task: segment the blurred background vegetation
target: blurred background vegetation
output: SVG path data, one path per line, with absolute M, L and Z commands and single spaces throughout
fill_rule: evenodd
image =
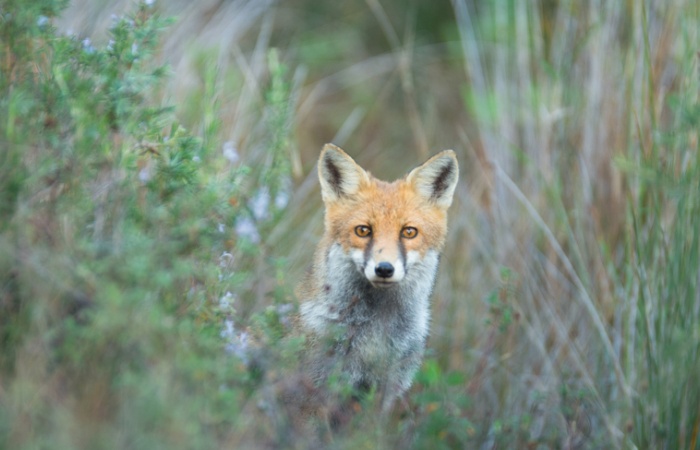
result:
M 691 0 L 584 2 L 571 0 L 405 1 L 217 0 L 132 3 L 124 0 L 0 0 L 0 448 L 305 448 L 309 443 L 291 438 L 266 399 L 272 380 L 293 364 L 298 343 L 285 337 L 297 302 L 292 293 L 322 231 L 322 209 L 314 167 L 322 143 L 335 142 L 382 179 L 398 178 L 436 151 L 452 147 L 459 156 L 462 176 L 450 214 L 450 232 L 433 298 L 433 317 L 427 357 L 405 404 L 385 423 L 368 408 L 327 445 L 334 448 L 700 448 L 700 227 L 699 94 L 700 6 Z

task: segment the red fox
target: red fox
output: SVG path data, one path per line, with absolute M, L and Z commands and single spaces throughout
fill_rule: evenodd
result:
M 302 302 L 300 309 L 300 325 L 310 339 L 310 373 L 317 383 L 323 383 L 333 373 L 359 390 L 375 390 L 381 399 L 382 410 L 388 413 L 394 401 L 411 386 L 414 374 L 420 366 L 429 329 L 430 312 L 429 301 L 447 228 L 447 209 L 451 204 L 458 178 L 458 162 L 452 149 L 439 153 L 401 179 L 390 183 L 376 179 L 362 168 L 347 154 L 335 145 L 326 144 L 320 154 L 318 170 L 325 211 L 325 233 L 316 251 L 313 266 L 297 292 Z

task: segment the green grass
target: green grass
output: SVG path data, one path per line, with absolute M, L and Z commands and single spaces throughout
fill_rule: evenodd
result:
M 450 232 L 433 298 L 433 317 L 427 357 L 404 404 L 386 421 L 376 416 L 371 401 L 329 445 L 335 448 L 700 448 L 700 223 L 699 98 L 697 49 L 700 42 L 700 8 L 693 2 L 611 2 L 596 6 L 568 0 L 470 2 L 457 0 L 427 8 L 419 2 L 369 1 L 322 7 L 308 0 L 268 4 L 254 0 L 206 7 L 188 2 L 130 5 L 125 2 L 42 2 L 0 2 L 0 448 L 305 448 L 310 442 L 293 437 L 271 393 L 295 369 L 300 342 L 288 333 L 294 286 L 310 261 L 323 224 L 314 164 L 323 142 L 335 141 L 380 178 L 400 177 L 436 150 L 454 148 L 463 171 L 450 214 Z

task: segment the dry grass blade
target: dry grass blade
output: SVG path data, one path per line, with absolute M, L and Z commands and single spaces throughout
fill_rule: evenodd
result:
M 568 274 L 574 281 L 583 303 L 598 333 L 598 335 L 613 365 L 618 384 L 622 391 L 629 401 L 632 394 L 630 387 L 627 383 L 618 357 L 613 347 L 602 319 L 597 309 L 576 271 L 551 230 L 546 224 L 534 207 L 497 163 L 494 163 L 495 170 L 498 179 L 501 180 L 508 189 L 524 206 L 535 223 L 545 234 L 549 243 L 564 266 Z

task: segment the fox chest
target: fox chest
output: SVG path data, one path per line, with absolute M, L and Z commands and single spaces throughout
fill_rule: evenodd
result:
M 356 305 L 328 318 L 329 329 L 336 329 L 335 342 L 336 351 L 339 356 L 372 365 L 382 364 L 403 358 L 407 354 L 422 350 L 427 332 L 428 311 L 420 311 L 417 307 L 409 308 L 402 308 L 397 305 L 384 305 L 378 306 L 365 303 Z

